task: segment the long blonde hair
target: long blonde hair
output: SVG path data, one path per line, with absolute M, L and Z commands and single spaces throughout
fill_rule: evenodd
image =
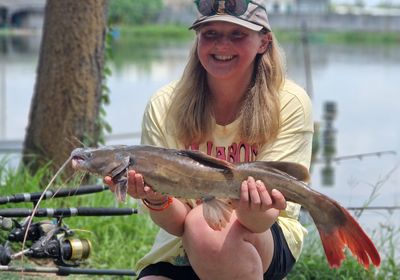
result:
M 282 57 L 282 53 L 273 34 L 272 40 L 267 50 L 262 54 L 257 55 L 255 59 L 254 78 L 242 106 L 241 113 L 241 119 L 239 135 L 245 141 L 252 144 L 266 144 L 275 140 L 279 131 L 280 123 L 280 110 L 279 93 L 282 87 L 284 79 L 284 67 Z M 210 95 L 208 87 L 206 71 L 200 62 L 197 55 L 197 39 L 189 55 L 189 60 L 181 77 L 174 90 L 172 100 L 168 112 L 168 119 L 170 122 L 168 126 L 169 133 L 173 133 L 184 145 L 199 144 L 205 141 L 208 136 L 212 133 L 213 126 Z

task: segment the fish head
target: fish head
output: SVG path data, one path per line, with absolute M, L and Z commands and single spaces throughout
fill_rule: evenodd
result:
M 128 168 L 130 162 L 130 158 L 129 154 L 125 150 L 125 146 L 105 146 L 107 147 L 93 148 L 77 148 L 71 152 L 72 167 L 76 170 L 78 170 L 96 174 L 103 176 L 109 176 L 114 177 L 127 168 Z

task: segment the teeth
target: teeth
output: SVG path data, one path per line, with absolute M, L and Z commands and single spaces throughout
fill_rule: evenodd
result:
M 215 59 L 225 61 L 230 60 L 234 57 L 232 56 L 218 55 L 214 55 Z

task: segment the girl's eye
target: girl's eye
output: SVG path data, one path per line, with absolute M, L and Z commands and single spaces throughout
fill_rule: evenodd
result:
M 229 40 L 233 42 L 234 41 L 238 41 L 245 38 L 248 34 L 244 32 L 239 30 L 233 31 L 229 33 L 225 34 L 212 29 L 208 29 L 210 30 L 203 30 L 200 34 L 202 38 L 208 40 L 212 41 L 214 40 L 218 40 L 221 38 L 225 37 Z
M 231 40 L 237 40 L 242 39 L 247 36 L 246 35 L 244 32 L 239 31 L 235 31 L 231 33 L 230 36 Z
M 214 39 L 218 38 L 219 34 L 216 31 L 212 30 L 208 30 L 206 31 L 205 31 L 201 33 L 202 37 L 206 38 L 207 39 Z

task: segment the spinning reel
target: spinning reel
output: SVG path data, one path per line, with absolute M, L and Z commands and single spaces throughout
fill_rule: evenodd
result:
M 135 272 L 131 270 L 89 269 L 76 268 L 91 256 L 92 246 L 89 239 L 76 237 L 75 232 L 63 223 L 63 218 L 74 216 L 106 216 L 127 215 L 136 214 L 138 209 L 126 208 L 102 208 L 82 207 L 80 208 L 40 208 L 35 211 L 27 208 L 12 208 L 0 209 L 0 229 L 9 231 L 7 238 L 4 244 L 0 245 L 0 271 L 23 272 L 36 272 L 53 273 L 64 276 L 71 274 L 102 275 L 125 275 L 136 276 Z M 40 193 L 18 194 L 5 197 L 0 197 L 0 204 L 4 204 L 12 202 L 21 202 L 32 201 L 35 205 L 41 196 L 45 199 L 56 197 L 60 197 L 85 194 L 102 191 L 108 188 L 103 186 L 82 186 L 76 189 L 63 189 L 56 191 L 48 191 L 44 194 Z M 27 268 L 8 266 L 12 261 L 23 256 L 25 256 L 35 259 L 51 259 L 58 267 L 48 268 L 41 267 L 31 268 Z M 24 238 L 28 248 L 14 254 L 12 243 L 24 242 Z M 47 220 L 31 223 L 28 229 L 29 217 L 33 215 L 36 217 L 51 217 L 56 218 L 53 221 Z M 25 217 L 22 222 L 17 221 L 17 217 Z
M 41 259 L 48 258 L 52 259 L 56 265 L 59 265 L 75 267 L 80 265 L 82 261 L 86 260 L 90 255 L 92 248 L 90 241 L 86 239 L 73 238 L 74 232 L 64 225 L 63 226 L 62 221 L 60 218 L 56 224 L 50 221 L 43 221 L 32 224 L 27 233 L 27 241 L 31 241 L 32 245 L 27 249 L 13 255 L 10 242 L 22 242 L 24 238 L 26 230 L 26 227 L 21 225 L 16 221 L 13 222 L 17 225 L 12 229 L 8 236 L 8 241 L 4 245 L 0 245 L 0 265 L 8 265 L 12 260 L 24 255 L 33 258 Z

